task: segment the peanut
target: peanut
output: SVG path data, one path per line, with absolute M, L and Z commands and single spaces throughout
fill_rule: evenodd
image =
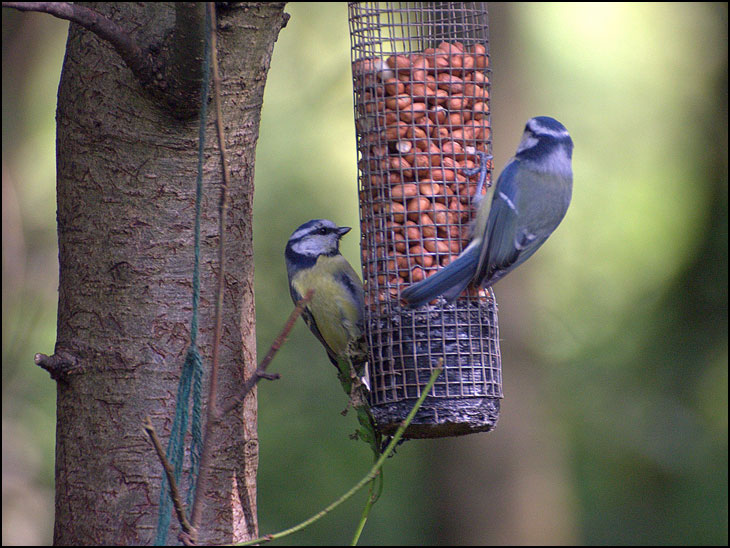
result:
M 402 109 L 400 113 L 400 119 L 404 122 L 411 122 L 422 117 L 426 116 L 427 109 L 427 105 L 422 102 L 415 102 Z
M 451 248 L 450 244 L 446 240 L 440 239 L 424 239 L 424 248 L 428 251 L 435 254 L 447 254 L 451 252 Z
M 405 89 L 405 85 L 397 79 L 393 78 L 386 81 L 384 85 L 386 93 L 391 96 L 396 95 L 400 95 L 404 93 Z
M 411 62 L 409 58 L 401 55 L 391 56 L 386 60 L 387 65 L 392 69 L 407 69 L 411 67 Z
M 408 108 L 412 101 L 410 95 L 403 94 L 398 96 L 389 97 L 385 99 L 385 106 L 392 110 L 402 110 Z
M 414 283 L 422 280 L 425 279 L 425 271 L 419 266 L 414 266 L 411 271 L 411 279 L 410 281 Z
M 413 183 L 407 183 L 394 186 L 391 189 L 391 197 L 396 200 L 401 201 L 414 197 L 418 194 L 418 186 Z
M 442 185 L 439 184 L 432 181 L 426 181 L 428 182 L 423 182 L 418 185 L 418 189 L 421 195 L 428 197 L 434 197 L 442 193 Z
M 437 81 L 438 79 L 438 88 L 446 91 L 454 95 L 462 93 L 464 89 L 464 81 L 459 77 L 447 72 L 438 73 Z
M 417 263 L 426 268 L 431 267 L 434 263 L 434 258 L 423 246 L 417 245 L 410 248 L 409 251 L 410 256 L 414 258 Z

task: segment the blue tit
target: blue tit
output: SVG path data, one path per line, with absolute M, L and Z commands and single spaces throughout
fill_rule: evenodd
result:
M 572 189 L 572 157 L 573 143 L 566 128 L 553 118 L 542 116 L 528 120 L 515 155 L 507 164 L 498 179 L 491 199 L 481 199 L 473 226 L 471 242 L 456 259 L 430 277 L 405 289 L 401 295 L 410 307 L 418 307 L 442 295 L 450 302 L 457 298 L 470 283 L 477 287 L 489 287 L 531 257 L 557 227 L 565 215 L 571 199 Z M 485 170 L 481 169 L 480 185 L 484 183 Z M 482 163 L 486 164 L 487 158 L 482 157 Z
M 337 357 L 342 355 L 354 340 L 351 350 L 359 350 L 358 343 L 362 337 L 364 301 L 363 285 L 355 271 L 339 251 L 340 238 L 350 231 L 351 227 L 339 227 L 330 220 L 317 219 L 303 224 L 293 232 L 286 246 L 285 255 L 290 291 L 293 300 L 296 304 L 311 289 L 315 290 L 312 299 L 307 305 L 302 315 L 313 334 L 320 340 L 333 364 L 337 365 Z

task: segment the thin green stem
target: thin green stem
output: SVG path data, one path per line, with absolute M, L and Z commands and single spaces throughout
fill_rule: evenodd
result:
M 383 475 L 381 471 L 378 477 L 371 481 L 369 491 L 368 497 L 359 522 L 350 545 L 352 546 L 356 546 L 369 516 L 371 510 L 373 506 L 377 501 L 381 495 L 383 490 Z
M 359 522 L 352 540 L 349 546 L 356 546 L 369 516 L 372 507 L 377 499 L 377 496 L 374 492 L 377 478 L 371 481 L 367 500 Z M 382 473 L 379 477 L 382 478 Z
M 430 379 L 412 409 L 397 430 L 391 441 L 365 477 L 346 493 L 323 510 L 297 525 L 278 533 L 267 535 L 238 544 L 236 546 L 245 546 L 267 542 L 284 537 L 301 530 L 318 520 L 351 497 L 369 482 L 373 481 L 378 475 L 386 459 L 394 449 L 425 399 L 430 392 L 437 378 L 443 370 L 441 366 L 432 372 Z

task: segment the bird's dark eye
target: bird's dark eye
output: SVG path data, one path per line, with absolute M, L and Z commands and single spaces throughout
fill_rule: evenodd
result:
M 322 235 L 326 235 L 328 231 L 326 227 L 320 227 L 317 231 L 318 234 Z

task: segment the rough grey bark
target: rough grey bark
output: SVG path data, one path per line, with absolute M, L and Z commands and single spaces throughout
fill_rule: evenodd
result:
M 56 353 L 75 357 L 78 369 L 58 380 L 56 450 L 56 517 L 54 537 L 55 544 L 149 544 L 154 537 L 162 469 L 140 425 L 148 414 L 165 444 L 173 418 L 179 373 L 189 344 L 193 255 L 193 232 L 198 124 L 197 117 L 183 122 L 141 87 L 113 49 L 90 32 L 71 23 L 58 98 L 57 123 L 57 185 L 60 280 Z M 264 85 L 274 43 L 284 23 L 283 3 L 245 3 L 218 14 L 219 58 L 222 82 L 223 115 L 232 176 L 227 234 L 227 255 L 219 398 L 228 399 L 256 367 L 254 314 L 252 226 L 254 160 Z M 255 393 L 250 394 L 240 411 L 228 417 L 216 436 L 213 480 L 199 538 L 201 544 L 236 542 L 257 534 L 255 481 L 258 458 Z M 217 271 L 216 253 L 221 175 L 213 113 L 209 114 L 204 170 L 205 180 L 201 234 L 201 285 L 199 346 L 207 368 L 210 362 Z M 123 26 L 143 45 L 163 47 L 176 22 L 173 3 L 87 3 Z M 173 518 L 172 542 L 179 530 Z

